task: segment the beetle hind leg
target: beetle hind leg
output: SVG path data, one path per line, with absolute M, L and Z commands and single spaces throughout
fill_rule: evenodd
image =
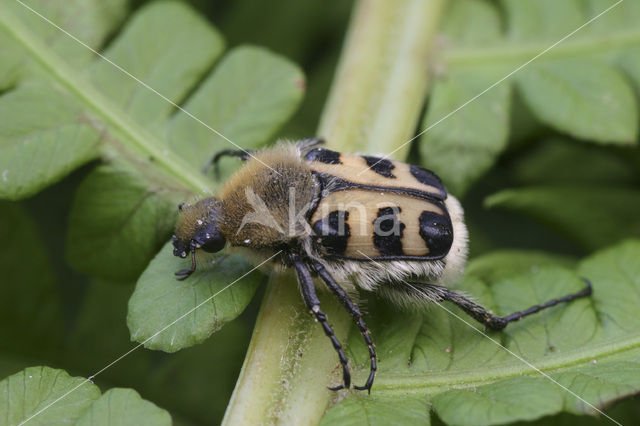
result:
M 578 292 L 566 295 L 562 297 L 550 300 L 542 304 L 532 306 L 524 311 L 518 311 L 502 317 L 498 317 L 487 313 L 488 319 L 486 320 L 478 320 L 490 328 L 496 330 L 502 330 L 508 323 L 517 321 L 527 316 L 538 312 L 542 310 L 556 305 L 560 303 L 568 302 L 578 298 L 590 296 L 593 292 L 591 283 L 588 279 L 583 278 L 587 286 L 582 290 Z M 459 306 L 467 312 L 467 311 L 462 305 L 457 305 Z
M 502 330 L 510 323 L 518 320 L 547 308 L 579 298 L 588 296 L 592 294 L 592 286 L 590 281 L 585 278 L 583 278 L 587 286 L 582 290 L 559 298 L 553 299 L 541 304 L 532 306 L 530 308 L 503 316 L 494 315 L 478 304 L 461 294 L 441 286 L 416 282 L 398 283 L 392 284 L 394 291 L 404 291 L 418 297 L 422 296 L 426 299 L 437 302 L 450 301 L 459 307 L 475 320 L 492 330 Z

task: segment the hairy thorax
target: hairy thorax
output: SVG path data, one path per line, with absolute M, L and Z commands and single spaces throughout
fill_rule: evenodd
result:
M 233 246 L 246 247 L 254 249 L 277 249 L 309 236 L 311 230 L 308 224 L 307 215 L 312 211 L 320 193 L 320 187 L 306 163 L 301 159 L 299 151 L 292 145 L 281 145 L 266 151 L 258 152 L 237 172 L 229 180 L 222 189 L 219 195 L 221 201 L 221 214 L 220 229 Z

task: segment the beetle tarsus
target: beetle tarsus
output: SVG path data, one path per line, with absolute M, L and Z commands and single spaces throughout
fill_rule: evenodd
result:
M 175 272 L 175 275 L 179 277 L 180 278 L 177 278 L 178 281 L 182 281 L 188 278 L 194 272 L 190 269 L 186 269 L 182 270 Z

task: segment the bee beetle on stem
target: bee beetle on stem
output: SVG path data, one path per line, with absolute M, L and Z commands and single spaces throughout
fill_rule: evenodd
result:
M 433 173 L 420 167 L 382 158 L 335 152 L 321 147 L 321 139 L 308 139 L 293 143 L 281 142 L 272 147 L 257 151 L 221 151 L 211 161 L 216 166 L 222 156 L 237 156 L 246 163 L 230 177 L 217 196 L 180 206 L 180 215 L 173 239 L 174 255 L 184 258 L 191 254 L 191 268 L 175 272 L 183 281 L 196 270 L 196 251 L 218 252 L 228 244 L 234 248 L 244 248 L 260 259 L 272 258 L 276 265 L 295 268 L 304 303 L 322 326 L 337 352 L 343 370 L 343 383 L 330 389 L 337 390 L 351 387 L 351 380 L 347 357 L 320 305 L 313 277 L 318 277 L 335 296 L 354 319 L 368 348 L 370 359 L 370 372 L 365 384 L 353 388 L 370 392 L 377 368 L 375 346 L 358 306 L 350 296 L 357 288 L 378 293 L 403 306 L 432 302 L 451 301 L 488 328 L 501 330 L 509 323 L 554 305 L 591 294 L 591 283 L 582 291 L 502 317 L 493 314 L 463 295 L 448 289 L 447 285 L 457 280 L 463 271 L 467 253 L 467 232 L 460 203 L 446 191 L 440 179 Z

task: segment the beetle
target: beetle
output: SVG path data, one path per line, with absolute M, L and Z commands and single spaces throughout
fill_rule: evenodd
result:
M 196 250 L 215 253 L 227 246 L 247 251 L 259 261 L 271 258 L 275 266 L 295 268 L 304 303 L 321 325 L 337 352 L 342 368 L 343 383 L 329 389 L 350 389 L 351 379 L 347 357 L 319 303 L 313 277 L 319 278 L 352 316 L 368 348 L 371 370 L 365 384 L 353 388 L 370 392 L 377 369 L 376 350 L 361 311 L 351 296 L 358 289 L 375 292 L 403 306 L 446 301 L 453 302 L 473 318 L 491 329 L 500 330 L 510 323 L 548 307 L 591 294 L 591 283 L 582 291 L 502 317 L 493 314 L 463 295 L 447 288 L 463 274 L 467 255 L 468 237 L 461 206 L 457 199 L 448 193 L 441 181 L 434 173 L 421 167 L 380 157 L 341 153 L 324 148 L 322 139 L 313 138 L 295 142 L 282 142 L 259 151 L 226 150 L 219 153 L 211 160 L 217 171 L 218 161 L 225 156 L 236 156 L 246 162 L 227 181 L 216 196 L 181 205 L 179 218 L 173 238 L 174 255 L 185 258 L 191 254 L 191 268 L 175 272 L 179 279 L 187 279 L 196 269 Z

